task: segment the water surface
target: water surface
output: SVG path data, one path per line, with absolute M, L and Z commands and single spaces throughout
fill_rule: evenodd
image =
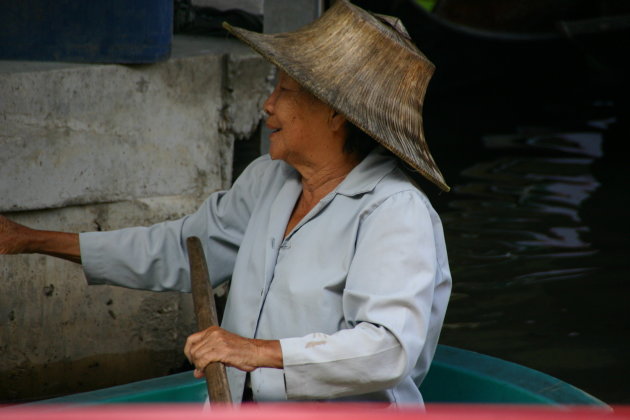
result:
M 619 98 L 598 92 L 553 91 L 553 95 L 545 95 L 546 89 L 494 92 L 485 87 L 472 87 L 447 97 L 435 98 L 427 104 L 427 133 L 432 144 L 437 144 L 435 155 L 454 191 L 432 197 L 443 219 L 454 282 L 453 294 L 441 342 L 496 356 L 534 368 L 562 379 L 609 403 L 630 403 L 630 374 L 628 306 L 630 287 L 630 190 L 627 185 L 627 158 L 621 153 L 622 145 L 630 140 L 627 109 Z

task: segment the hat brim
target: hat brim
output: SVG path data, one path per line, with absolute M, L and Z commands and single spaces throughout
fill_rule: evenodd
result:
M 224 28 L 293 78 L 312 94 L 342 114 L 351 122 L 361 129 L 442 190 L 450 191 L 428 148 L 422 126 L 422 103 L 426 87 L 434 70 L 433 64 L 412 44 L 405 40 L 396 39 L 397 34 L 374 16 L 343 0 L 339 0 L 319 19 L 294 32 L 274 34 L 263 34 L 223 24 Z M 364 48 L 366 44 L 379 46 L 378 50 Z

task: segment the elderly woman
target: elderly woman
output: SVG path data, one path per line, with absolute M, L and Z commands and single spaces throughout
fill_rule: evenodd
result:
M 270 152 L 251 163 L 230 190 L 212 194 L 195 213 L 176 221 L 109 232 L 75 234 L 35 231 L 0 218 L 0 253 L 40 252 L 82 262 L 88 282 L 154 290 L 190 291 L 186 237 L 202 237 L 213 283 L 232 281 L 221 328 L 215 327 L 189 336 L 184 351 L 199 378 L 210 361 L 226 363 L 232 396 L 238 403 L 245 392 L 257 401 L 293 399 L 364 400 L 422 404 L 418 385 L 426 374 L 435 351 L 450 292 L 451 281 L 441 223 L 425 195 L 404 175 L 411 167 L 444 190 L 448 189 L 426 146 L 422 130 L 421 105 L 434 66 L 413 46 L 401 25 L 389 17 L 376 16 L 341 0 L 311 25 L 292 33 L 264 35 L 226 26 L 228 30 L 254 48 L 279 68 L 279 82 L 264 105 L 270 134 Z

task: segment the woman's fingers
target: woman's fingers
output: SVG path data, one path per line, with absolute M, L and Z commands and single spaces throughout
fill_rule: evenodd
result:
M 193 334 L 188 337 L 185 344 L 184 351 L 185 355 L 189 361 L 189 362 L 193 363 L 192 356 L 192 349 L 193 345 L 199 342 L 202 338 L 207 330 L 203 330 L 205 331 L 198 332 Z
M 193 334 L 188 337 L 184 350 L 185 355 L 192 364 L 194 364 L 196 369 L 195 376 L 199 375 L 203 376 L 203 372 L 209 363 L 216 362 L 221 362 L 229 366 L 232 366 L 242 370 L 251 371 L 256 367 L 249 361 L 255 356 L 253 349 L 252 340 L 238 336 L 218 327 L 211 327 L 203 331 Z

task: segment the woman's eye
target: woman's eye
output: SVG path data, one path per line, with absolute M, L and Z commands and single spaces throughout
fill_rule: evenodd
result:
M 290 87 L 286 86 L 279 86 L 280 90 L 280 91 L 287 92 L 295 92 L 296 90 Z

